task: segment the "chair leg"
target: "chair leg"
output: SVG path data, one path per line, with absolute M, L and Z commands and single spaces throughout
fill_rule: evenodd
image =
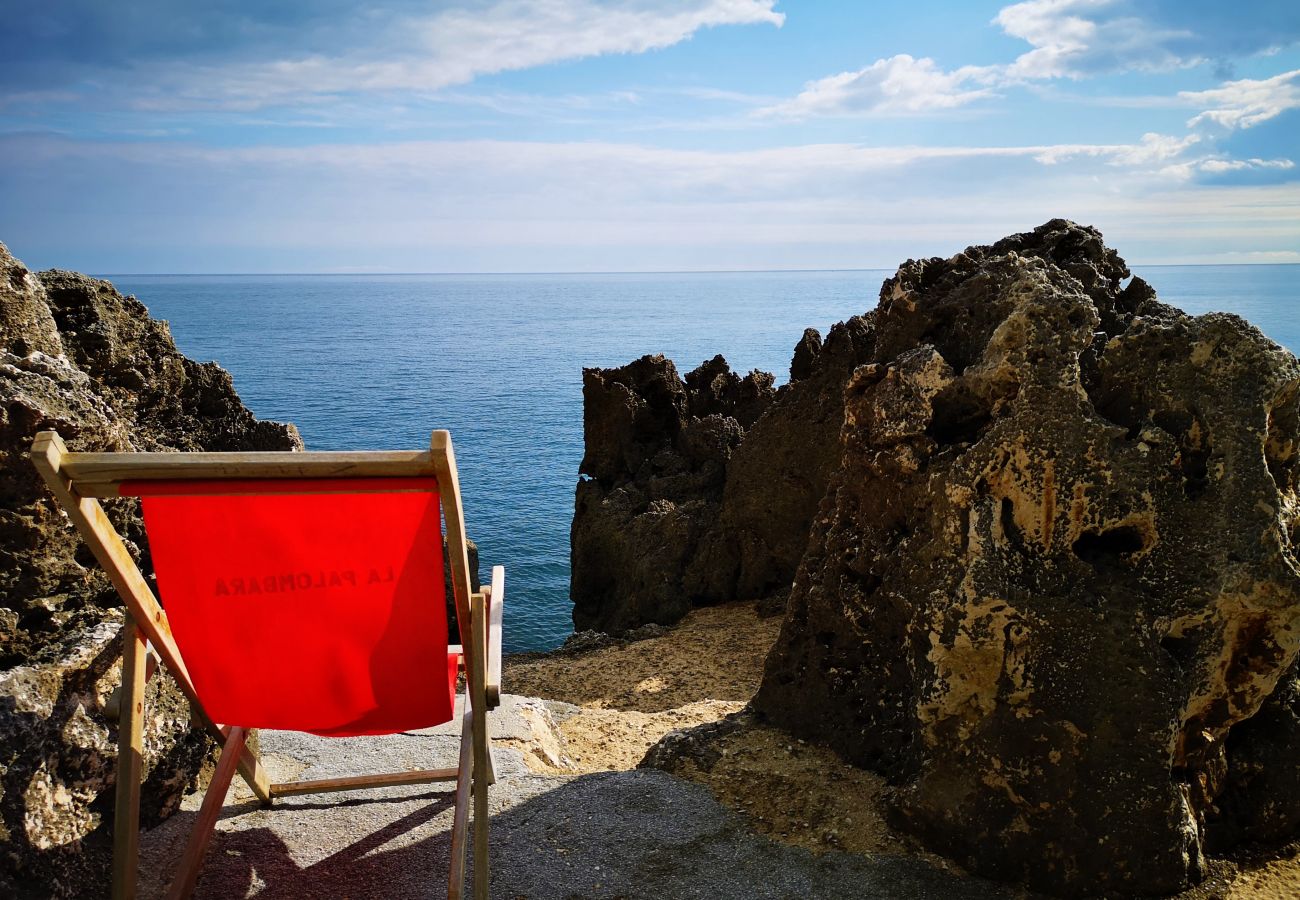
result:
M 166 895 L 167 900 L 181 900 L 190 896 L 197 882 L 203 858 L 217 821 L 231 782 L 236 772 L 247 737 L 247 729 L 240 727 L 232 727 L 229 733 L 216 769 L 203 800 L 198 817 L 176 874 Z
M 468 694 L 471 700 L 473 749 L 474 841 L 474 900 L 487 900 L 489 892 L 488 818 L 488 787 L 493 778 L 488 746 L 486 684 L 487 618 L 483 594 L 474 594 L 472 598 L 471 629 L 473 633 L 473 665 L 470 675 Z
M 122 679 L 118 695 L 118 755 L 116 776 L 112 886 L 112 900 L 133 900 L 136 892 L 139 834 L 140 782 L 142 767 L 142 710 L 146 676 L 147 638 L 128 614 L 122 633 L 123 641 Z
M 470 799 L 470 782 L 472 767 L 472 718 L 467 690 L 464 699 L 461 740 L 458 764 L 458 772 L 451 840 L 448 891 L 448 900 L 462 900 L 464 895 L 466 848 Z

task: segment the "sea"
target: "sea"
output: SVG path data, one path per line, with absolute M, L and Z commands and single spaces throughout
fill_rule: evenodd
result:
M 825 333 L 831 324 L 875 307 L 881 282 L 893 271 L 850 271 L 477 275 L 104 275 L 122 292 L 136 295 L 156 318 L 168 320 L 180 351 L 197 360 L 214 360 L 231 372 L 242 400 L 260 418 L 296 423 L 309 450 L 424 448 L 436 427 L 451 430 L 460 472 L 468 533 L 478 544 L 485 573 L 495 563 L 508 567 L 504 637 L 507 652 L 550 650 L 572 633 L 569 587 L 569 531 L 583 445 L 582 368 L 618 366 L 650 352 L 674 359 L 681 375 L 721 352 L 735 371 L 766 370 L 785 383 L 794 346 L 807 326 Z M 1238 313 L 1292 352 L 1300 352 L 1300 265 L 1133 267 L 1165 301 L 1194 314 L 1217 310 Z

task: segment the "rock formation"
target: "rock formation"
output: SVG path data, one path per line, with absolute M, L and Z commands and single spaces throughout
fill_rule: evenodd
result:
M 672 362 L 661 356 L 646 356 L 619 369 L 584 369 L 584 421 L 586 442 L 572 531 L 572 592 L 576 628 L 616 633 L 649 623 L 670 624 L 690 610 L 693 598 L 706 593 L 713 569 L 709 564 L 728 460 L 744 433 L 771 400 L 773 376 L 755 371 L 743 379 L 731 372 L 722 356 L 716 357 L 681 379 Z
M 782 610 L 818 504 L 839 461 L 838 438 L 843 416 L 843 384 L 870 349 L 865 321 L 859 317 L 833 327 L 824 343 L 816 329 L 807 329 L 795 349 L 790 382 L 774 391 L 772 375 L 756 372 L 740 379 L 719 355 L 680 380 L 672 363 L 662 357 L 645 357 L 620 369 L 584 371 L 584 424 L 586 447 L 572 533 L 572 593 L 576 628 L 620 632 L 648 623 L 671 624 L 695 606 L 737 600 L 767 600 L 772 612 Z
M 239 402 L 229 374 L 213 363 L 195 363 L 177 352 L 165 322 L 151 320 L 143 304 L 117 293 L 110 283 L 67 272 L 31 273 L 0 244 L 0 895 L 81 896 L 105 883 L 115 770 L 115 723 L 104 717 L 103 706 L 120 677 L 120 605 L 117 595 L 52 499 L 26 456 L 33 436 L 42 429 L 57 428 L 72 450 L 286 450 L 303 446 L 294 427 L 259 421 Z M 157 677 L 149 685 L 143 811 L 146 824 L 168 813 L 197 777 L 212 751 L 207 737 L 189 727 L 189 707 L 167 677 Z M 136 500 L 106 502 L 108 514 L 147 573 L 148 561 Z
M 1300 363 L 1244 321 L 1226 313 L 1191 317 L 1160 303 L 1094 230 L 1059 221 L 950 258 L 907 262 L 882 287 L 879 308 L 860 321 L 858 342 L 870 352 L 845 385 L 843 422 L 831 484 L 820 506 L 756 704 L 771 720 L 892 778 L 900 820 L 933 847 L 980 873 L 1060 894 L 1170 893 L 1199 880 L 1208 843 L 1293 836 L 1300 821 L 1300 783 L 1293 764 L 1300 742 L 1295 662 L 1300 644 Z M 761 419 L 732 458 L 734 465 L 765 425 Z

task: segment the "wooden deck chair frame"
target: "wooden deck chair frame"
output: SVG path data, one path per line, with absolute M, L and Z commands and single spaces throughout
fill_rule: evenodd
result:
M 455 900 L 464 896 L 466 842 L 472 796 L 474 833 L 474 897 L 488 897 L 488 785 L 495 781 L 485 713 L 499 704 L 504 570 L 494 566 L 490 587 L 472 592 L 457 470 L 449 432 L 433 431 L 429 451 L 198 453 L 72 453 L 54 430 L 37 434 L 31 452 L 33 462 L 123 599 L 127 614 L 123 632 L 123 678 L 117 698 L 119 729 L 112 882 L 113 900 L 132 898 L 136 894 L 144 690 L 159 661 L 168 669 L 205 728 L 222 746 L 221 755 L 167 897 L 184 898 L 192 892 L 230 784 L 237 770 L 264 806 L 283 796 L 446 781 L 456 781 L 448 895 Z M 466 680 L 458 767 L 272 784 L 254 751 L 247 745 L 247 729 L 216 724 L 205 712 L 174 640 L 165 613 L 97 500 L 118 496 L 124 481 L 177 479 L 342 478 L 435 476 L 441 496 L 455 608 L 462 638 L 459 654 Z

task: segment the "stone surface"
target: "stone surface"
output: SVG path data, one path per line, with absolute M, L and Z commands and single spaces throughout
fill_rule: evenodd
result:
M 1061 894 L 1170 893 L 1200 879 L 1208 832 L 1232 838 L 1293 834 L 1300 805 L 1294 774 L 1297 728 L 1294 679 L 1300 609 L 1297 395 L 1300 363 L 1235 315 L 1191 317 L 1158 302 L 1094 230 L 1058 221 L 945 260 L 908 261 L 882 288 L 880 306 L 861 323 L 870 356 L 847 383 L 838 464 L 818 513 L 756 704 L 770 719 L 891 777 L 899 820 L 933 847 L 981 873 Z M 764 425 L 760 420 L 732 463 Z
M 743 818 L 721 806 L 708 790 L 659 771 L 645 769 L 562 777 L 530 774 L 525 757 L 544 758 L 563 738 L 546 713 L 553 702 L 505 695 L 502 709 L 490 715 L 497 780 L 490 790 L 490 893 L 492 897 L 562 900 L 577 898 L 725 898 L 731 900 L 885 897 L 912 900 L 1013 897 L 1012 890 L 948 871 L 931 861 L 901 854 L 812 853 L 756 835 Z M 196 890 L 196 898 L 421 898 L 443 896 L 449 864 L 453 785 L 440 784 L 285 798 L 269 810 L 259 807 L 237 781 L 215 831 Z M 378 737 L 331 739 L 271 731 L 263 736 L 264 761 L 273 779 L 320 778 L 419 767 L 455 766 L 459 725 Z M 191 794 L 180 813 L 142 837 L 142 897 L 161 897 L 197 813 L 199 797 Z
M 647 356 L 620 369 L 584 372 L 584 422 L 586 447 L 572 533 L 572 595 L 577 628 L 619 632 L 647 623 L 672 624 L 695 605 L 764 598 L 772 612 L 782 611 L 811 523 L 839 457 L 837 440 L 843 417 L 843 385 L 872 348 L 872 335 L 863 317 L 834 325 L 824 342 L 817 330 L 807 329 L 795 349 L 790 382 L 774 391 L 772 376 L 757 372 L 741 379 L 719 355 L 680 380 L 670 360 Z
M 795 350 L 791 371 L 792 380 L 782 387 L 764 415 L 751 427 L 729 461 L 719 519 L 721 538 L 715 543 L 727 551 L 709 561 L 716 577 L 709 602 L 766 599 L 771 612 L 782 612 L 799 562 L 806 549 L 809 531 L 828 483 L 839 464 L 838 440 L 844 417 L 843 388 L 856 366 L 868 358 L 875 338 L 865 317 L 855 317 L 832 327 L 823 344 L 814 329 L 808 329 Z
M 56 428 L 72 450 L 285 450 L 303 446 L 294 427 L 259 421 L 239 402 L 229 374 L 213 363 L 195 363 L 177 352 L 165 322 L 151 320 L 143 304 L 117 293 L 109 283 L 68 272 L 31 273 L 0 244 L 0 895 L 13 895 L 21 886 L 39 896 L 85 896 L 104 881 L 114 778 L 116 729 L 101 709 L 120 676 L 120 606 L 117 595 L 43 485 L 26 455 L 36 431 Z M 147 824 L 174 810 L 183 791 L 194 782 L 211 753 L 207 738 L 189 728 L 189 708 L 168 678 L 156 678 L 149 687 L 143 813 Z M 135 500 L 105 502 L 105 509 L 147 575 L 150 563 Z
M 673 363 L 661 356 L 646 356 L 618 369 L 584 369 L 584 414 L 585 450 L 577 492 L 571 549 L 574 620 L 578 629 L 617 633 L 648 623 L 671 624 L 682 617 L 698 598 L 711 596 L 719 536 L 716 527 L 730 454 L 773 397 L 772 376 L 756 371 L 742 378 L 734 374 L 719 355 L 681 379 Z

